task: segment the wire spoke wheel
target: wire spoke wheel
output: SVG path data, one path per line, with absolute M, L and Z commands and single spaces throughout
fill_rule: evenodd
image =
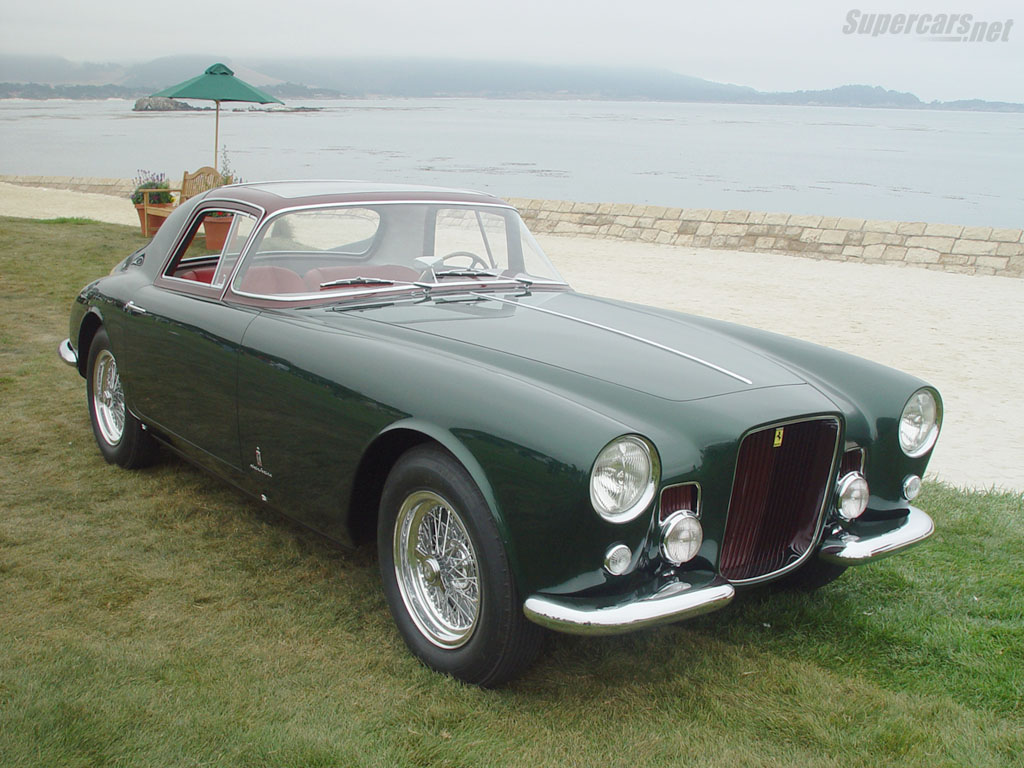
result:
M 104 440 L 110 445 L 118 445 L 124 433 L 125 419 L 125 404 L 123 391 L 117 368 L 116 360 L 108 350 L 104 349 L 97 355 L 93 370 L 93 404 L 98 428 Z
M 437 646 L 448 649 L 461 647 L 470 639 L 480 617 L 481 595 L 477 554 L 462 518 L 453 506 L 433 491 L 421 490 L 408 495 L 400 507 L 394 530 L 394 568 L 402 598 L 411 617 L 424 636 Z
M 527 619 L 498 525 L 480 489 L 464 466 L 443 448 L 428 443 L 408 449 L 392 466 L 382 492 L 377 523 L 379 561 L 385 597 L 397 627 L 410 650 L 429 667 L 471 684 L 493 687 L 514 678 L 527 667 L 540 647 L 541 628 Z
M 105 461 L 127 468 L 136 468 L 150 465 L 157 456 L 157 445 L 138 419 L 134 417 L 129 409 L 123 382 L 120 377 L 118 366 L 105 329 L 100 327 L 96 332 L 88 348 L 86 370 L 86 399 L 94 437 Z

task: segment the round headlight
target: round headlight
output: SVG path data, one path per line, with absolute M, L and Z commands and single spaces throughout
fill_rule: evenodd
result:
M 866 510 L 869 499 L 869 489 L 867 481 L 860 472 L 850 472 L 839 480 L 837 504 L 839 516 L 846 521 L 851 521 L 857 518 Z
M 623 544 L 610 546 L 605 555 L 604 565 L 605 569 L 612 575 L 617 576 L 624 574 L 628 569 L 632 558 L 632 553 L 629 547 Z
M 703 540 L 702 528 L 696 516 L 689 512 L 676 512 L 664 521 L 661 526 L 662 534 L 661 552 L 664 559 L 676 565 L 692 560 L 697 555 Z
M 921 389 L 913 394 L 903 409 L 899 425 L 899 442 L 904 453 L 911 458 L 921 456 L 933 447 L 937 438 L 941 422 L 941 411 L 935 396 L 928 389 Z
M 645 440 L 637 436 L 622 436 L 612 441 L 599 453 L 592 470 L 590 482 L 590 496 L 593 507 L 603 518 L 611 522 L 622 523 L 634 519 L 650 504 L 654 497 L 659 469 L 653 447 Z
M 913 501 L 920 493 L 922 486 L 922 482 L 920 477 L 916 475 L 909 475 L 904 478 L 902 488 L 904 496 L 908 501 Z

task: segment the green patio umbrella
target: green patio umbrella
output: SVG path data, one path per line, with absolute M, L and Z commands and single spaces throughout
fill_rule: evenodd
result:
M 216 113 L 214 159 L 213 167 L 217 169 L 217 156 L 219 137 L 219 111 L 221 102 L 245 102 L 265 104 L 272 103 L 284 104 L 280 100 L 248 84 L 236 77 L 231 69 L 220 62 L 208 67 L 201 75 L 153 94 L 153 97 L 211 100 L 216 103 Z

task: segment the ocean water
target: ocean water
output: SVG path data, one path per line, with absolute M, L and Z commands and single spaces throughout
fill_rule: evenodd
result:
M 507 196 L 725 209 L 742 209 L 1006 227 L 1024 227 L 1024 114 L 676 103 L 451 99 L 290 101 L 288 105 L 318 107 L 320 111 L 301 113 L 249 111 L 248 105 L 226 105 L 221 114 L 220 137 L 234 171 L 245 179 L 347 178 L 458 186 Z M 213 162 L 214 112 L 133 113 L 129 101 L 0 100 L 0 174 L 131 177 L 140 169 L 163 171 L 174 180 L 183 171 Z

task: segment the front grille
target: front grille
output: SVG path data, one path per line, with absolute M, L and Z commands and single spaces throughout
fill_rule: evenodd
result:
M 749 434 L 740 447 L 720 563 L 721 575 L 734 582 L 755 579 L 780 571 L 804 556 L 814 539 L 827 492 L 831 486 L 833 465 L 839 436 L 839 423 L 832 418 L 805 421 L 774 426 Z

